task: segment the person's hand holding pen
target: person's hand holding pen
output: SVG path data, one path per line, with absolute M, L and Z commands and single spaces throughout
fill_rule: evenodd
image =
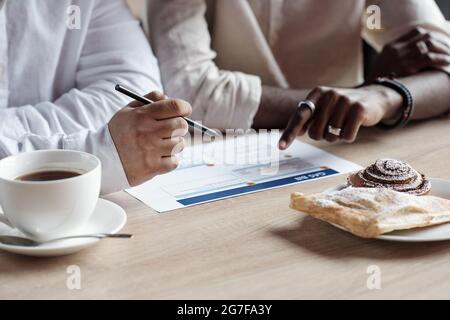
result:
M 174 170 L 178 166 L 178 161 L 175 155 L 183 150 L 185 144 L 184 137 L 188 132 L 188 123 L 182 118 L 190 115 L 192 111 L 190 104 L 182 100 L 174 99 L 169 99 L 160 92 L 153 92 L 145 96 L 154 102 L 149 106 L 137 101 L 134 101 L 117 113 L 109 123 L 109 129 L 120 158 L 130 186 L 136 186 L 158 175 Z
M 306 102 L 302 102 L 292 116 L 279 142 L 279 148 L 283 150 L 287 149 L 298 136 L 301 136 L 308 132 L 310 137 L 315 140 L 325 140 L 329 142 L 335 142 L 339 141 L 352 142 L 355 140 L 361 126 L 368 127 L 378 124 L 380 121 L 394 117 L 398 114 L 403 102 L 402 96 L 393 90 L 379 85 L 372 85 L 355 89 L 347 89 L 320 87 L 313 90 L 308 96 Z

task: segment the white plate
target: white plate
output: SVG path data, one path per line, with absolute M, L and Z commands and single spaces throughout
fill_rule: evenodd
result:
M 81 232 L 84 234 L 109 233 L 116 233 L 120 231 L 125 224 L 127 219 L 125 211 L 119 205 L 103 199 L 99 199 L 97 206 L 89 221 L 85 227 Z M 9 252 L 24 255 L 38 257 L 51 257 L 71 254 L 98 243 L 98 239 L 87 238 L 85 239 L 77 239 L 63 240 L 41 245 L 37 247 L 26 247 L 6 245 L 0 243 L 0 249 Z M 5 235 L 24 236 L 21 232 L 4 225 L 0 223 L 0 234 Z
M 430 242 L 450 240 L 450 222 L 445 224 L 422 228 L 418 228 L 407 230 L 394 231 L 390 233 L 381 235 L 375 238 L 381 240 L 403 242 Z M 450 200 L 450 181 L 441 179 L 433 179 L 430 179 L 432 189 L 430 195 L 436 196 Z M 347 186 L 343 184 L 327 190 L 327 192 L 334 191 L 338 191 L 343 189 Z M 333 224 L 336 227 L 342 230 L 346 230 L 343 227 Z

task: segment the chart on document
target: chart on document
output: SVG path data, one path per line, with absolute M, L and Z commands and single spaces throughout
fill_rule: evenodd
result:
M 211 143 L 195 145 L 184 150 L 180 158 L 180 165 L 178 169 L 168 174 L 160 176 L 140 186 L 126 191 L 133 196 L 159 212 L 163 212 L 223 199 L 324 178 L 330 176 L 352 172 L 362 168 L 357 165 L 345 160 L 310 145 L 297 141 L 286 151 L 281 151 L 276 147 L 279 138 L 278 134 L 265 133 L 225 138 Z

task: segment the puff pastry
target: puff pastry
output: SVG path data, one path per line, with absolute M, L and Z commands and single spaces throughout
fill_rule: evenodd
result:
M 305 213 L 321 220 L 338 225 L 355 235 L 365 238 L 371 238 L 394 231 L 435 225 L 450 222 L 450 200 L 432 196 L 416 196 L 384 188 L 356 188 L 350 187 L 340 191 L 308 195 L 297 193 L 291 194 L 291 208 Z

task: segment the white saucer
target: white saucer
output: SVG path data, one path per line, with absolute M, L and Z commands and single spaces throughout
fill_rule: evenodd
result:
M 81 232 L 84 234 L 109 233 L 116 233 L 120 231 L 125 224 L 127 219 L 125 211 L 119 205 L 103 199 L 99 199 L 97 206 L 94 212 L 86 226 Z M 79 239 L 63 240 L 41 245 L 37 247 L 26 247 L 6 245 L 0 243 L 0 249 L 8 252 L 35 257 L 53 257 L 71 254 L 98 243 L 98 239 L 87 238 L 85 239 Z M 12 229 L 5 225 L 0 224 L 0 234 L 5 235 L 24 236 L 19 230 Z
M 430 242 L 450 240 L 450 223 L 423 228 L 418 228 L 407 230 L 396 231 L 376 237 L 375 239 L 390 241 L 405 242 Z M 447 199 L 450 199 L 450 181 L 441 179 L 434 179 L 430 179 L 432 187 L 430 195 L 436 196 Z M 338 191 L 343 189 L 347 186 L 343 184 L 327 190 L 327 192 L 334 191 Z M 343 227 L 333 224 L 336 227 L 342 230 L 346 230 Z

